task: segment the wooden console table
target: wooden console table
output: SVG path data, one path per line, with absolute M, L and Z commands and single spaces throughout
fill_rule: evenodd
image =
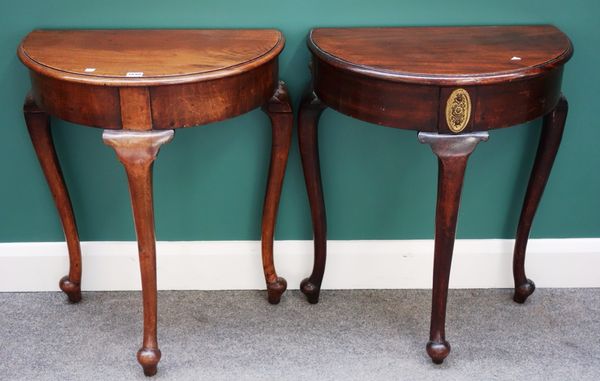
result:
M 277 276 L 273 261 L 273 237 L 276 217 L 292 133 L 293 115 L 285 84 L 278 81 L 278 57 L 284 46 L 283 34 L 276 30 L 41 30 L 30 33 L 18 48 L 18 56 L 30 71 L 32 91 L 25 101 L 24 114 L 30 136 L 56 204 L 67 241 L 70 263 L 69 274 L 60 280 L 60 287 L 73 303 L 80 301 L 81 263 L 80 245 L 70 199 L 63 179 L 50 132 L 50 116 L 80 124 L 104 129 L 103 141 L 114 149 L 127 174 L 138 242 L 143 294 L 144 323 L 143 344 L 137 357 L 147 376 L 155 374 L 161 354 L 157 342 L 157 298 L 155 244 L 152 190 L 152 166 L 161 145 L 173 139 L 175 129 L 205 124 L 234 117 L 261 106 L 272 122 L 272 152 L 262 219 L 262 255 L 269 302 L 277 304 L 286 288 L 285 280 Z
M 326 221 L 320 175 L 317 136 L 318 119 L 322 111 L 328 107 L 355 118 L 385 126 L 418 131 L 419 141 L 430 145 L 439 162 L 435 238 L 431 326 L 427 352 L 435 363 L 441 363 L 451 350 L 445 338 L 445 323 L 447 292 L 461 190 L 467 159 L 479 142 L 488 140 L 488 130 L 512 126 L 543 116 L 543 128 L 516 235 L 513 267 L 515 286 L 514 300 L 522 304 L 534 290 L 534 283 L 526 278 L 524 269 L 525 251 L 532 221 L 550 173 L 561 139 L 567 113 L 567 102 L 560 92 L 563 67 L 574 51 L 568 37 L 554 26 L 506 26 L 499 27 L 336 28 L 311 30 L 308 45 L 312 55 L 313 84 L 303 99 L 299 116 L 299 141 L 314 230 L 315 261 L 312 274 L 302 282 L 301 288 L 311 303 L 317 303 L 325 266 L 326 252 Z

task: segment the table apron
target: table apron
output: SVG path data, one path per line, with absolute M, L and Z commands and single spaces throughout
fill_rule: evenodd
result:
M 461 132 L 483 131 L 517 125 L 548 114 L 556 105 L 560 99 L 563 65 L 539 76 L 507 82 L 491 84 L 456 86 L 445 86 L 397 82 L 371 77 L 362 73 L 336 67 L 313 55 L 312 69 L 314 92 L 327 106 L 351 117 L 372 123 L 402 129 L 452 134 L 446 119 L 446 107 L 450 94 L 455 90 L 461 88 L 469 93 L 471 109 L 468 122 Z
M 32 95 L 36 104 L 43 110 L 49 114 L 73 123 L 106 129 L 132 129 L 136 130 L 171 129 L 201 125 L 231 118 L 242 114 L 264 105 L 271 97 L 278 86 L 278 66 L 277 57 L 270 61 L 244 73 L 212 80 L 178 84 L 137 87 L 138 90 L 147 89 L 147 102 L 121 102 L 123 94 L 129 94 L 129 87 L 108 86 L 85 84 L 60 80 L 31 71 Z M 139 120 L 139 126 L 131 124 Z M 123 109 L 131 105 L 132 109 Z M 147 118 L 142 118 L 143 114 L 147 114 Z

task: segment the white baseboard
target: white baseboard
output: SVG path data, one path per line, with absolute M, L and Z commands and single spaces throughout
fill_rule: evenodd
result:
M 430 288 L 432 278 L 433 240 L 328 241 L 328 260 L 323 287 L 327 289 L 371 289 Z M 259 241 L 197 241 L 193 242 L 157 242 L 158 289 L 181 290 L 264 289 Z M 532 239 L 529 243 L 526 267 L 528 276 L 535 281 L 538 287 L 600 287 L 600 238 L 579 239 Z M 68 265 L 66 244 L 57 242 L 38 243 L 0 243 L 0 292 L 34 291 L 58 291 L 58 279 L 67 273 Z M 456 240 L 450 288 L 501 288 L 512 287 L 512 252 L 513 240 L 486 239 L 482 240 Z M 136 242 L 83 242 L 83 290 L 140 290 L 140 280 Z M 276 241 L 275 246 L 277 273 L 287 279 L 289 289 L 297 289 L 301 280 L 310 273 L 312 266 L 312 241 Z

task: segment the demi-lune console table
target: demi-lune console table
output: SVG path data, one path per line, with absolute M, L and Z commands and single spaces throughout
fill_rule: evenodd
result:
M 567 113 L 567 101 L 561 94 L 561 82 L 564 65 L 572 55 L 573 49 L 568 37 L 554 26 L 536 26 L 361 28 L 319 28 L 311 31 L 307 42 L 312 56 L 312 85 L 303 99 L 299 115 L 299 143 L 313 221 L 315 260 L 312 274 L 302 282 L 301 289 L 311 303 L 317 303 L 325 267 L 326 253 L 326 219 L 321 182 L 317 141 L 318 120 L 323 110 L 328 107 L 355 118 L 384 126 L 418 131 L 418 141 L 430 145 L 439 165 L 435 236 L 431 324 L 427 352 L 435 363 L 441 363 L 451 350 L 445 335 L 446 304 L 450 270 L 462 184 L 468 158 L 479 142 L 488 140 L 488 131 L 520 124 L 543 116 L 543 127 L 517 230 L 513 266 L 515 287 L 514 300 L 522 304 L 534 290 L 534 283 L 525 276 L 524 264 L 526 246 L 533 218 L 549 176 L 561 139 Z
M 127 174 L 138 244 L 142 283 L 144 322 L 143 343 L 137 357 L 146 375 L 155 375 L 161 355 L 157 342 L 157 290 L 152 185 L 152 166 L 160 147 L 172 139 L 176 129 L 201 125 L 237 116 L 259 107 L 269 116 L 272 126 L 272 152 L 262 219 L 262 255 L 269 302 L 277 304 L 286 287 L 285 280 L 277 276 L 273 261 L 273 237 L 276 217 L 292 133 L 293 115 L 286 87 L 278 78 L 278 57 L 284 46 L 284 38 L 278 30 L 37 30 L 29 34 L 22 42 L 17 55 L 29 69 L 32 87 L 24 105 L 25 120 L 35 150 L 55 201 L 66 237 L 70 262 L 69 274 L 60 280 L 60 287 L 73 303 L 81 299 L 81 255 L 78 234 L 70 200 L 62 175 L 50 132 L 50 116 L 82 125 L 104 129 L 102 140 L 114 149 Z

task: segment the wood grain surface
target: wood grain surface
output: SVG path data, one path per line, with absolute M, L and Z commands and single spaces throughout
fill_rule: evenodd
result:
M 125 85 L 144 85 L 160 83 L 177 83 L 216 78 L 247 71 L 276 57 L 283 48 L 284 38 L 279 30 L 269 29 L 229 30 L 225 29 L 210 30 L 35 30 L 25 37 L 18 50 L 18 54 L 23 63 L 31 69 L 45 75 L 69 81 L 101 84 L 118 86 Z
M 60 286 L 72 302 L 81 300 L 81 256 L 75 220 L 50 133 L 50 116 L 88 126 L 104 128 L 103 141 L 114 148 L 127 173 L 138 245 L 142 285 L 144 324 L 143 344 L 136 356 L 147 377 L 156 374 L 161 355 L 157 339 L 157 293 L 155 237 L 152 186 L 152 167 L 161 145 L 171 140 L 176 128 L 197 126 L 234 117 L 261 106 L 270 119 L 272 127 L 272 152 L 263 212 L 262 237 L 263 266 L 269 303 L 277 304 L 287 286 L 285 279 L 277 275 L 273 258 L 273 241 L 277 214 L 293 129 L 293 115 L 290 98 L 285 84 L 278 81 L 278 56 L 285 44 L 280 31 L 272 30 L 84 30 L 34 31 L 25 38 L 18 50 L 19 57 L 28 68 L 32 85 L 31 94 L 25 101 L 24 114 L 31 139 L 55 199 L 69 248 L 70 274 L 61 280 Z
M 401 82 L 443 84 L 494 83 L 513 79 L 532 77 L 561 65 L 571 57 L 573 49 L 569 38 L 554 26 L 548 25 L 530 26 L 480 26 L 458 27 L 408 27 L 386 28 L 321 28 L 312 30 L 307 43 L 313 53 L 333 65 L 352 65 L 352 70 L 372 76 Z
M 307 41 L 312 54 L 312 81 L 301 103 L 298 126 L 300 149 L 313 221 L 315 265 L 311 276 L 302 282 L 301 288 L 310 303 L 317 303 L 324 272 L 327 246 L 325 211 L 319 165 L 319 152 L 317 135 L 319 115 L 328 107 L 354 118 L 385 126 L 419 131 L 419 140 L 430 145 L 439 161 L 430 336 L 426 349 L 433 362 L 440 365 L 451 351 L 445 332 L 447 295 L 462 185 L 468 158 L 479 141 L 487 140 L 489 130 L 520 124 L 544 116 L 543 129 L 521 214 L 514 251 L 513 270 L 515 285 L 514 301 L 522 304 L 535 289 L 534 283 L 525 276 L 525 252 L 530 229 L 560 143 L 567 113 L 567 100 L 560 95 L 564 65 L 574 53 L 569 38 L 554 26 L 528 26 L 367 28 L 333 28 L 312 30 Z

